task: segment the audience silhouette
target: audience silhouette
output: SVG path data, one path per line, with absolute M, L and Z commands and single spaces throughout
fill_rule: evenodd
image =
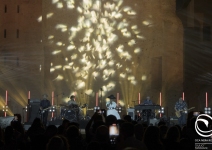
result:
M 162 120 L 156 126 L 148 125 L 144 123 L 133 121 L 129 115 L 127 115 L 122 119 L 117 120 L 115 116 L 111 115 L 105 116 L 96 112 L 87 123 L 85 130 L 85 134 L 81 133 L 80 124 L 76 122 L 71 122 L 66 119 L 62 121 L 61 125 L 57 126 L 53 125 L 44 126 L 39 118 L 35 118 L 32 124 L 28 130 L 24 130 L 23 125 L 20 121 L 12 121 L 10 125 L 5 128 L 4 129 L 0 128 L 0 150 L 195 150 L 195 139 L 205 139 L 196 133 L 195 127 L 196 117 L 190 114 L 194 113 L 192 112 L 188 113 L 187 124 L 182 127 L 178 125 L 172 125 Z M 119 135 L 115 136 L 111 136 L 109 132 L 110 130 L 110 126 L 116 124 L 119 131 Z M 201 122 L 197 125 L 203 130 L 211 130 L 211 121 L 207 127 Z M 212 149 L 209 144 L 206 148 Z

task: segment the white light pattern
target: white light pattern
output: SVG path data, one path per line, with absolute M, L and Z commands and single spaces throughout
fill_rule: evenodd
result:
M 50 43 L 55 43 L 59 50 L 52 51 L 52 55 L 59 56 L 64 55 L 64 64 L 57 64 L 57 62 L 52 63 L 50 72 L 61 70 L 62 71 L 69 70 L 73 73 L 71 78 L 75 79 L 75 83 L 76 89 L 82 89 L 86 88 L 85 93 L 88 95 L 93 94 L 92 87 L 89 88 L 88 81 L 89 83 L 92 77 L 92 82 L 101 78 L 104 83 L 102 87 L 105 94 L 115 88 L 116 82 L 111 80 L 113 76 L 117 75 L 121 79 L 127 79 L 132 85 L 136 85 L 138 81 L 136 80 L 145 80 L 132 71 L 138 69 L 139 65 L 135 65 L 134 58 L 142 52 L 142 49 L 139 44 L 139 40 L 144 40 L 145 38 L 141 33 L 138 26 L 132 21 L 138 13 L 129 6 L 123 6 L 124 0 L 103 1 L 99 0 L 52 0 L 52 4 L 56 6 L 56 8 L 61 9 L 68 8 L 70 11 L 74 11 L 76 18 L 74 17 L 70 18 L 73 23 L 72 27 L 66 23 L 59 23 L 55 25 L 55 29 L 67 35 L 67 41 L 61 41 L 54 35 L 49 35 L 48 38 Z M 59 75 L 55 80 L 66 80 L 65 76 Z M 56 14 L 49 13 L 47 18 L 51 19 Z M 151 21 L 143 21 L 143 25 L 149 25 Z

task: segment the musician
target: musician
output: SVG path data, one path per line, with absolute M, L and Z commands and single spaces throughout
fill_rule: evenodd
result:
M 148 95 L 142 104 L 145 105 L 153 105 L 152 99 L 151 101 L 149 96 Z
M 107 117 L 109 115 L 113 115 L 118 119 L 120 119 L 120 114 L 119 116 L 117 109 L 116 111 L 116 106 L 117 106 L 116 102 L 113 101 L 117 99 L 116 98 L 114 95 L 111 95 L 107 98 L 110 100 L 106 102 L 106 106 L 108 110 L 107 111 Z
M 68 108 L 69 106 L 68 110 L 69 109 L 66 113 L 68 114 L 65 116 L 68 120 L 74 121 L 78 121 L 83 118 L 81 113 L 80 108 L 75 100 L 75 96 L 73 94 L 72 96 L 71 94 L 70 99 L 68 102 Z
M 178 118 L 179 116 L 178 120 L 178 124 L 181 126 L 186 124 L 186 115 L 185 111 L 187 111 L 187 104 L 182 98 L 181 96 L 179 99 L 180 100 L 176 102 L 175 106 L 174 110 L 175 108 L 176 114 L 177 115 L 179 115 Z
M 151 116 L 154 116 L 153 111 L 150 109 L 144 109 L 143 111 L 142 109 L 142 114 L 143 120 L 147 122 L 147 124 L 149 124 L 149 120 Z M 142 104 L 143 105 L 153 105 L 152 99 L 151 101 L 149 96 L 148 95 Z
M 44 126 L 45 125 L 47 124 L 48 114 L 48 109 L 51 105 L 49 100 L 47 99 L 48 95 L 46 93 L 45 95 L 44 93 L 43 98 L 40 103 L 41 118 L 41 120 Z
M 74 105 L 78 105 L 77 104 L 75 100 L 75 96 L 73 95 L 71 95 L 70 100 L 68 102 L 68 106 Z

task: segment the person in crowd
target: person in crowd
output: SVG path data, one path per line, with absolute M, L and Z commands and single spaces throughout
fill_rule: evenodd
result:
M 36 135 L 40 134 L 44 134 L 45 130 L 45 129 L 42 123 L 40 118 L 35 118 L 32 124 L 27 131 L 26 134 L 27 137 L 30 138 L 31 142 L 33 140 Z
M 160 140 L 160 136 L 159 129 L 157 126 L 148 126 L 145 131 L 144 134 L 143 140 L 145 145 L 147 146 L 148 150 L 163 150 L 163 145 Z
M 12 128 L 21 133 L 22 137 L 24 136 L 24 129 L 21 122 L 21 115 L 19 114 L 14 114 L 14 118 L 11 122 L 11 126 L 14 127 Z
M 132 117 L 129 115 L 125 115 L 124 118 L 124 120 L 128 122 L 132 122 Z
M 94 138 L 93 142 L 94 141 L 98 141 L 96 142 L 100 143 L 101 147 L 102 150 L 111 150 L 112 148 L 112 146 L 110 142 L 109 132 L 109 128 L 105 125 L 100 125 L 96 130 Z
M 168 126 L 164 125 L 159 125 L 161 126 L 158 126 L 160 134 L 160 141 L 164 144 L 166 136 L 166 134 L 168 130 Z
M 12 121 L 11 120 L 11 124 L 12 122 L 16 122 L 17 121 L 21 123 L 21 115 L 19 114 L 14 114 L 14 117 Z
M 74 150 L 83 150 L 87 147 L 86 146 L 85 142 L 81 135 L 78 127 L 74 125 L 72 125 L 68 127 L 65 133 L 65 136 L 67 139 L 71 149 Z
M 94 138 L 96 130 L 98 127 L 98 126 L 106 124 L 103 122 L 103 115 L 98 113 L 99 112 L 95 112 L 91 118 L 88 122 L 85 128 L 86 138 L 87 143 L 91 142 Z
M 60 135 L 55 135 L 57 136 L 54 136 L 50 139 L 48 143 L 47 142 L 46 150 L 69 150 L 69 146 L 68 141 L 64 136 Z
M 143 128 L 142 124 L 138 124 L 134 125 L 134 132 L 135 138 L 141 141 L 143 141 L 144 130 L 144 126 Z
M 147 148 L 145 144 L 141 141 L 135 138 L 134 135 L 134 126 L 133 124 L 129 122 L 126 122 L 122 124 L 120 128 L 119 140 L 116 147 L 117 147 L 117 150 L 123 150 L 125 148 L 130 147 L 139 149 L 143 150 L 147 150 Z
M 180 150 L 180 142 L 179 144 L 180 138 L 180 132 L 178 127 L 177 126 L 173 126 L 168 129 L 164 143 L 165 150 L 171 150 L 169 149 L 176 150 Z

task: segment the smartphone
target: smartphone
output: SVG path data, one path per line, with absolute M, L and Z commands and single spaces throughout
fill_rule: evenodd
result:
M 115 137 L 119 135 L 119 129 L 117 125 L 118 124 L 111 124 L 113 125 L 109 126 L 109 136 L 111 137 Z
M 193 112 L 193 116 L 199 116 L 200 112 Z

